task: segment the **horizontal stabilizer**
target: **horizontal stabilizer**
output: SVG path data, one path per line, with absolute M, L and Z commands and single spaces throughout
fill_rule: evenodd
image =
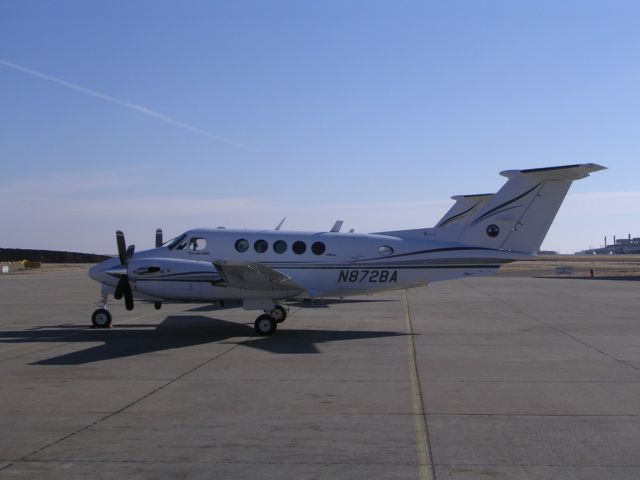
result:
M 588 177 L 590 173 L 606 169 L 606 167 L 597 164 L 590 163 L 586 164 L 579 164 L 563 166 L 541 168 L 520 170 L 509 170 L 500 172 L 500 175 L 510 178 L 514 178 L 521 175 L 533 177 L 538 177 L 545 180 L 572 181 Z

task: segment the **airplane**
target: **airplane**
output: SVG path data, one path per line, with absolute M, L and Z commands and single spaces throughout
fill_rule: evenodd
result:
M 109 295 L 124 300 L 127 310 L 133 310 L 135 299 L 153 303 L 157 310 L 165 303 L 210 303 L 215 308 L 239 307 L 263 312 L 255 319 L 254 328 L 258 335 L 272 335 L 287 316 L 287 304 L 298 300 L 353 296 L 420 286 L 437 281 L 491 275 L 508 262 L 534 259 L 572 183 L 606 167 L 589 163 L 500 172 L 508 179 L 498 193 L 452 197 L 456 202 L 435 227 L 370 233 L 341 233 L 342 222 L 338 221 L 329 232 L 284 231 L 280 229 L 284 220 L 274 230 L 214 229 L 199 228 L 190 230 L 164 243 L 161 229 L 156 230 L 156 248 L 135 253 L 135 245 L 127 247 L 123 232 L 116 231 L 118 256 L 91 267 L 88 275 L 102 285 L 101 298 L 91 318 L 93 328 L 109 328 L 113 319 L 106 307 Z

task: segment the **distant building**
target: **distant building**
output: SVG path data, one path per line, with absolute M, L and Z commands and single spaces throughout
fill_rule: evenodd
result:
M 594 254 L 598 255 L 611 254 L 640 254 L 640 237 L 633 238 L 632 239 L 630 233 L 627 239 L 616 239 L 614 235 L 614 244 L 607 244 L 607 239 L 605 236 L 605 246 L 600 248 L 590 249 L 580 252 L 576 252 L 579 254 Z

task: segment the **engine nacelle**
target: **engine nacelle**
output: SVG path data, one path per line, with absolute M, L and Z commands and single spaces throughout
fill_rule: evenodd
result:
M 127 266 L 129 279 L 133 282 L 135 290 L 159 298 L 172 298 L 181 300 L 194 299 L 203 299 L 204 293 L 212 286 L 223 282 L 222 277 L 212 263 L 204 261 L 158 258 L 147 258 L 143 259 L 130 261 Z

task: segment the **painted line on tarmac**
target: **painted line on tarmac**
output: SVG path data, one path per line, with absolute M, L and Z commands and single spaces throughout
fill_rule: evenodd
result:
M 419 475 L 421 480 L 433 480 L 435 477 L 428 431 L 426 418 L 416 359 L 414 340 L 409 304 L 406 290 L 404 291 L 406 327 L 408 334 L 409 368 L 411 377 L 412 397 L 412 405 L 418 455 L 418 461 Z

